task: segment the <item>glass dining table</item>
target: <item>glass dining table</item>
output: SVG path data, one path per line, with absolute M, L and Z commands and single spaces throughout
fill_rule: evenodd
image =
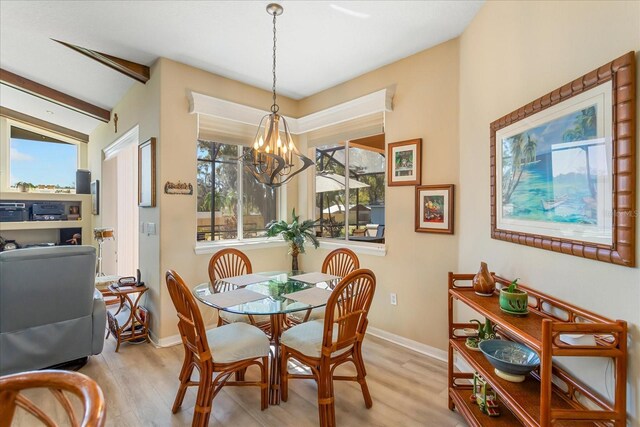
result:
M 327 282 L 312 284 L 293 279 L 292 276 L 298 276 L 304 272 L 298 271 L 288 272 L 277 271 L 256 273 L 265 277 L 265 280 L 247 285 L 241 288 L 262 294 L 264 298 L 236 305 L 223 307 L 217 305 L 207 298 L 217 293 L 210 282 L 203 283 L 193 288 L 193 294 L 199 301 L 208 306 L 231 313 L 245 315 L 268 315 L 270 319 L 270 337 L 272 345 L 272 358 L 270 366 L 269 404 L 278 405 L 281 399 L 280 388 L 280 337 L 283 331 L 288 327 L 287 314 L 295 312 L 307 310 L 324 306 L 327 303 L 308 304 L 289 298 L 284 295 L 315 287 L 326 289 L 331 289 Z M 220 286 L 224 289 L 233 289 L 233 286 Z

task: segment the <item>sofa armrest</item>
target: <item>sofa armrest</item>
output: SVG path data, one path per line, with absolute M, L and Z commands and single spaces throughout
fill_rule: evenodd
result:
M 106 306 L 102 294 L 96 289 L 94 293 L 92 319 L 93 323 L 92 348 L 92 354 L 96 355 L 101 353 L 104 345 L 106 329 Z

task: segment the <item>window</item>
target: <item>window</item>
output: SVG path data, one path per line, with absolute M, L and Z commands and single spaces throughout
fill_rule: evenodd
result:
M 21 128 L 12 126 L 10 134 L 9 167 L 10 173 L 9 184 L 11 188 L 30 187 L 30 191 L 60 193 L 75 193 L 76 171 L 78 167 L 78 148 L 76 144 L 66 142 Z
M 384 243 L 385 214 L 384 209 L 386 166 L 384 150 L 384 134 L 363 139 L 369 142 L 366 144 L 353 140 L 342 143 L 325 145 L 316 147 L 316 217 L 320 219 L 318 235 L 328 238 L 376 243 Z M 349 179 L 344 178 L 347 174 Z
M 241 145 L 222 143 L 198 139 L 197 158 L 197 241 L 243 240 L 265 236 L 265 227 L 270 221 L 275 220 L 277 211 L 275 190 L 259 183 L 249 174 L 244 172 L 239 159 L 248 148 Z

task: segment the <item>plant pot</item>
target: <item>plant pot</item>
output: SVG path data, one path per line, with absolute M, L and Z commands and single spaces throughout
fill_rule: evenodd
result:
M 500 307 L 503 311 L 513 314 L 526 314 L 528 311 L 528 293 L 525 291 L 516 288 L 513 292 L 509 292 L 506 288 L 500 290 L 500 295 L 499 299 Z
M 17 185 L 16 188 L 21 192 L 29 192 L 30 188 L 29 186 L 25 185 Z

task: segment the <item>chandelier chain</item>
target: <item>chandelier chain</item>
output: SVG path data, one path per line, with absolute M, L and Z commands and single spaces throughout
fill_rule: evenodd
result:
M 276 33 L 276 13 L 274 10 L 273 17 L 273 66 L 272 70 L 273 78 L 273 84 L 272 88 L 273 96 L 272 94 L 273 100 L 273 104 L 271 108 L 271 112 L 275 113 L 279 110 L 279 106 L 277 105 L 276 98 L 276 40 L 277 42 Z

